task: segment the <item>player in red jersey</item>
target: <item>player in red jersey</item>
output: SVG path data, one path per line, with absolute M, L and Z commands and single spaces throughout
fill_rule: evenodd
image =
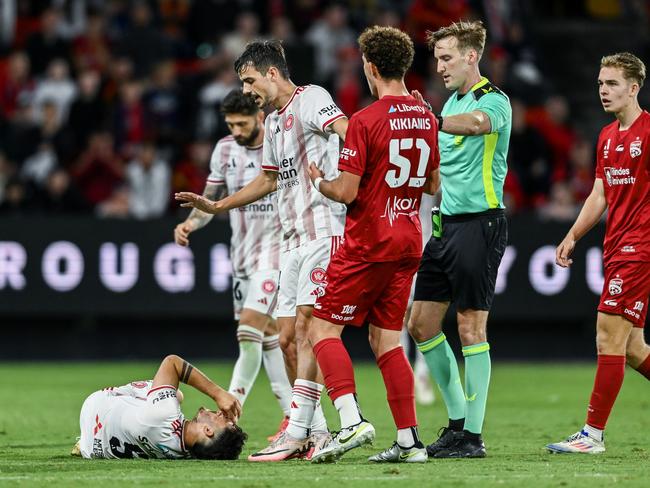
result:
M 596 177 L 593 189 L 573 226 L 556 251 L 557 264 L 566 268 L 573 262 L 570 258 L 577 241 L 597 223 L 607 208 L 608 212 L 603 254 L 605 282 L 598 308 L 597 333 L 598 365 L 584 428 L 564 441 L 547 445 L 548 451 L 564 453 L 599 453 L 605 451 L 603 431 L 623 381 L 626 362 L 650 380 L 650 347 L 645 342 L 643 333 L 650 291 L 650 114 L 641 109 L 638 100 L 638 93 L 644 82 L 646 70 L 643 61 L 629 53 L 619 53 L 602 58 L 598 81 L 600 99 L 605 111 L 614 114 L 617 120 L 602 129 L 598 140 Z
M 386 385 L 388 402 L 398 430 L 397 443 L 368 460 L 376 462 L 424 462 L 427 458 L 426 450 L 418 437 L 414 398 L 414 376 L 399 339 L 412 281 L 422 254 L 422 240 L 419 209 L 422 192 L 435 193 L 439 182 L 438 166 L 437 123 L 434 115 L 408 94 L 403 77 L 413 61 L 414 47 L 408 35 L 395 28 L 375 26 L 364 31 L 359 38 L 365 73 L 371 92 L 378 100 L 351 118 L 338 167 L 341 173 L 335 180 L 325 181 L 322 173 L 313 163 L 310 167 L 310 176 L 316 188 L 328 198 L 347 204 L 344 240 L 327 268 L 323 295 L 317 299 L 313 314 L 315 320 L 310 329 L 310 339 L 330 397 L 339 413 L 342 429 L 318 452 L 313 455 L 312 462 L 334 462 L 350 449 L 372 442 L 375 434 L 374 427 L 363 418 L 358 405 L 352 363 L 340 337 L 344 325 L 359 326 L 369 322 L 369 340 Z

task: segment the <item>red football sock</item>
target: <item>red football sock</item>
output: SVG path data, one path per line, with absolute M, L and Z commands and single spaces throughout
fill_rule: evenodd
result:
M 417 425 L 415 401 L 414 374 L 401 346 L 387 352 L 377 359 L 377 363 L 381 371 L 387 391 L 387 399 L 396 425 L 398 429 L 403 429 L 415 426 Z
M 588 410 L 586 423 L 591 426 L 601 430 L 605 430 L 605 426 L 623 382 L 624 377 L 626 360 L 625 356 L 611 355 L 599 355 L 596 375 Z
M 650 353 L 646 358 L 636 369 L 638 372 L 646 378 L 650 380 Z
M 340 338 L 328 338 L 320 341 L 314 345 L 313 350 L 322 373 L 324 377 L 324 381 L 328 394 L 332 401 L 343 395 L 350 393 L 355 394 L 356 390 L 354 376 L 354 371 L 350 357 Z

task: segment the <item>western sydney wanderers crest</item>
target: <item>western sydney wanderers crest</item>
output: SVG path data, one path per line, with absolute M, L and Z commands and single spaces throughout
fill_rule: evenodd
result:
M 634 158 L 639 157 L 642 153 L 642 151 L 641 140 L 637 139 L 630 144 L 630 154 L 632 158 Z
M 268 279 L 263 282 L 261 286 L 262 287 L 262 291 L 267 294 L 271 294 L 275 291 L 277 286 L 275 282 L 275 281 Z
M 622 288 L 623 280 L 617 277 L 610 280 L 608 287 L 608 288 L 610 295 L 617 295 L 623 292 Z
M 325 282 L 325 270 L 321 267 L 316 267 L 311 271 L 310 278 L 313 283 L 319 285 L 323 285 Z
M 294 123 L 294 116 L 293 114 L 289 114 L 285 121 L 284 126 L 284 130 L 287 131 L 288 131 L 293 127 Z

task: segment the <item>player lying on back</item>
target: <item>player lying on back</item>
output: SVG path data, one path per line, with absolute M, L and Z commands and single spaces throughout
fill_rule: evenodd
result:
M 408 35 L 395 28 L 375 26 L 364 31 L 359 38 L 365 75 L 371 92 L 379 100 L 352 116 L 339 162 L 340 175 L 334 180 L 325 180 L 322 172 L 314 163 L 310 167 L 310 176 L 316 189 L 327 197 L 348 204 L 343 243 L 328 265 L 323 294 L 316 301 L 310 339 L 329 394 L 340 416 L 341 430 L 320 450 L 312 455 L 312 462 L 333 462 L 351 449 L 373 441 L 375 433 L 374 427 L 364 419 L 357 401 L 353 367 L 350 357 L 340 337 L 344 327 L 369 324 L 369 341 L 386 385 L 388 403 L 397 429 L 397 440 L 391 447 L 369 458 L 373 462 L 425 462 L 428 454 L 418 436 L 415 406 L 413 372 L 400 343 L 400 335 L 413 279 L 422 254 L 422 234 L 419 211 L 422 192 L 435 193 L 438 187 L 439 154 L 437 141 L 438 131 L 435 117 L 407 92 L 403 78 L 413 59 L 414 47 Z
M 605 280 L 598 308 L 596 341 L 598 354 L 596 375 L 584 427 L 564 441 L 547 445 L 548 451 L 560 453 L 600 453 L 605 451 L 604 429 L 623 382 L 626 363 L 650 380 L 650 346 L 645 343 L 643 332 L 646 319 L 650 286 L 650 113 L 641 109 L 638 100 L 638 93 L 644 82 L 646 71 L 644 63 L 631 53 L 619 53 L 602 58 L 598 82 L 600 99 L 605 112 L 614 114 L 617 120 L 607 126 L 601 131 L 597 147 L 596 177 L 592 192 L 586 201 L 576 221 L 555 252 L 558 266 L 567 267 L 572 263 L 571 257 L 577 241 L 599 221 L 604 212 L 608 210 L 606 231 L 603 249 Z
M 235 397 L 217 385 L 189 363 L 176 355 L 169 355 L 162 362 L 152 381 L 137 381 L 123 386 L 106 388 L 90 395 L 83 404 L 80 416 L 81 437 L 71 454 L 87 458 L 130 459 L 134 457 L 148 459 L 182 459 L 187 458 L 229 460 L 238 459 L 247 436 L 236 423 L 241 413 L 240 403 Z M 186 420 L 180 408 L 181 395 L 178 391 L 179 381 L 188 384 L 211 398 L 219 408 L 215 411 L 200 407 L 193 419 Z

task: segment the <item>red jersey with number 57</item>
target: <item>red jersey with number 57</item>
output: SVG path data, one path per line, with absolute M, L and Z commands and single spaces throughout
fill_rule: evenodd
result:
M 650 261 L 650 114 L 644 110 L 627 130 L 619 131 L 619 122 L 615 121 L 604 128 L 600 134 L 597 149 L 597 162 L 596 177 L 602 179 L 608 208 L 606 232 L 603 249 L 603 258 L 605 263 L 613 261 Z
M 425 109 L 411 96 L 385 96 L 357 113 L 350 119 L 344 147 L 340 155 L 338 169 L 361 176 L 357 197 L 347 208 L 344 243 L 338 250 L 345 256 L 359 261 L 381 262 L 398 260 L 409 257 L 420 257 L 422 253 L 422 230 L 419 215 L 420 202 L 426 180 L 430 173 L 439 166 L 438 135 L 437 121 L 431 112 Z

